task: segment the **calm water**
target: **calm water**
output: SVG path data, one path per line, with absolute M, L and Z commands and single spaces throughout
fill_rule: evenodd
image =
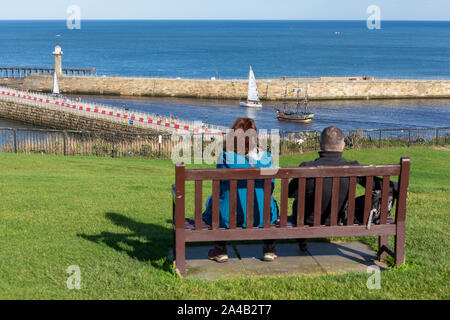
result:
M 23 123 L 18 121 L 1 118 L 0 119 L 0 128 L 40 128 L 40 127 L 29 124 Z
M 82 30 L 67 30 L 65 21 L 0 21 L 0 65 L 33 65 L 53 67 L 52 50 L 58 41 L 64 50 L 63 63 L 64 67 L 96 67 L 99 73 L 105 75 L 207 78 L 218 74 L 220 78 L 247 78 L 249 65 L 253 66 L 257 78 L 367 75 L 382 78 L 450 78 L 450 22 L 405 22 L 383 21 L 382 30 L 368 30 L 365 21 L 82 21 Z
M 450 100 L 446 99 L 420 100 L 383 100 L 361 101 L 329 101 L 311 102 L 310 107 L 316 110 L 316 118 L 311 124 L 305 124 L 279 121 L 275 118 L 274 103 L 264 103 L 264 107 L 260 110 L 239 107 L 237 101 L 161 98 L 137 98 L 99 97 L 89 97 L 90 100 L 132 110 L 139 110 L 167 116 L 173 115 L 186 120 L 200 120 L 205 121 L 206 117 L 208 122 L 216 125 L 231 126 L 236 118 L 242 116 L 248 116 L 255 119 L 259 129 L 302 130 L 321 130 L 330 125 L 336 125 L 344 129 L 385 129 L 423 127 L 435 127 L 450 126 Z
M 207 116 L 207 122 L 218 125 L 230 126 L 238 116 L 246 116 L 255 118 L 259 129 L 302 130 L 321 130 L 330 125 L 336 125 L 344 129 L 385 129 L 427 127 L 437 127 L 450 126 L 450 100 L 446 99 L 418 100 L 383 100 L 361 101 L 331 101 L 311 102 L 310 107 L 316 110 L 316 119 L 310 124 L 283 122 L 276 121 L 273 103 L 265 103 L 262 109 L 258 110 L 239 107 L 237 101 L 191 99 L 161 98 L 132 98 L 93 96 L 83 96 L 84 100 L 94 101 L 122 108 L 127 108 L 167 116 L 174 115 L 182 119 L 194 121 L 198 120 L 205 121 Z M 0 118 L 0 127 L 11 127 L 30 128 L 31 126 L 15 121 Z

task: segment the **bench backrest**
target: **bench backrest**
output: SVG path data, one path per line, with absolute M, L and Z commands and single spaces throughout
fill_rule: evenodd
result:
M 212 180 L 212 230 L 219 230 L 219 210 L 220 180 L 230 180 L 230 196 L 229 229 L 236 229 L 237 180 L 247 180 L 247 221 L 253 221 L 254 191 L 255 180 L 264 180 L 264 202 L 263 215 L 264 223 L 263 228 L 270 228 L 271 187 L 272 179 L 281 180 L 280 211 L 280 228 L 286 227 L 288 219 L 288 188 L 289 180 L 293 178 L 299 178 L 297 213 L 297 227 L 304 226 L 306 178 L 315 178 L 314 227 L 319 227 L 321 222 L 322 188 L 324 179 L 332 178 L 332 192 L 330 217 L 330 226 L 337 226 L 338 220 L 338 209 L 340 178 L 349 178 L 347 226 L 352 226 L 354 220 L 357 177 L 366 177 L 366 184 L 364 208 L 364 224 L 367 224 L 372 206 L 372 189 L 375 176 L 382 177 L 383 181 L 380 224 L 387 224 L 389 185 L 392 176 L 398 176 L 399 188 L 396 211 L 395 222 L 401 225 L 405 224 L 406 210 L 406 202 L 409 182 L 410 158 L 402 158 L 398 165 L 341 166 L 280 168 L 270 173 L 259 168 L 251 169 L 186 169 L 183 163 L 176 165 L 175 197 L 175 209 L 174 216 L 176 229 L 184 229 L 185 219 L 185 187 L 186 181 L 195 181 L 195 230 L 199 231 L 202 227 L 203 181 Z

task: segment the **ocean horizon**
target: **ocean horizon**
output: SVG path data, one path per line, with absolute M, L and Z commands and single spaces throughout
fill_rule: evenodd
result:
M 1 66 L 30 66 L 53 67 L 52 50 L 58 42 L 63 48 L 63 67 L 82 68 L 96 68 L 98 74 L 107 76 L 189 78 L 207 79 L 214 77 L 221 79 L 246 79 L 250 64 L 254 69 L 257 79 L 286 77 L 293 78 L 315 78 L 325 76 L 370 76 L 378 78 L 450 79 L 450 21 L 431 21 L 383 20 L 379 30 L 369 30 L 364 20 L 168 20 L 81 20 L 81 30 L 68 30 L 65 20 L 0 20 Z

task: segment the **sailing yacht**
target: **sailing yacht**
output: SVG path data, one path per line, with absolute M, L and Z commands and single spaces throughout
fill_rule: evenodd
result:
M 249 76 L 248 93 L 248 97 L 246 102 L 240 102 L 240 106 L 243 107 L 256 108 L 260 108 L 262 107 L 262 103 L 261 103 L 259 98 L 257 85 L 256 83 L 256 79 L 251 66 L 250 68 Z

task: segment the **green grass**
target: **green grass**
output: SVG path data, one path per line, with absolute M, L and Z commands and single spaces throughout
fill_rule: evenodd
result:
M 358 160 L 362 163 L 398 163 L 401 156 L 411 156 L 412 167 L 407 219 L 406 265 L 383 271 L 381 281 L 382 290 L 368 290 L 366 284 L 369 274 L 355 273 L 343 275 L 280 277 L 255 277 L 237 280 L 205 281 L 178 278 L 173 272 L 172 262 L 167 259 L 167 253 L 172 244 L 171 217 L 171 185 L 174 180 L 174 168 L 170 161 L 22 155 L 0 153 L 0 298 L 5 299 L 400 299 L 449 299 L 449 229 L 450 153 L 446 151 L 421 148 L 398 148 L 344 152 L 348 160 Z M 81 268 L 81 290 L 70 290 L 66 288 L 67 268 L 74 264 Z M 281 158 L 281 166 L 296 166 L 302 161 L 315 159 L 316 152 Z M 376 249 L 376 237 L 358 239 Z M 193 186 L 188 186 L 187 191 L 192 198 Z M 188 204 L 187 209 L 192 211 L 192 204 Z

